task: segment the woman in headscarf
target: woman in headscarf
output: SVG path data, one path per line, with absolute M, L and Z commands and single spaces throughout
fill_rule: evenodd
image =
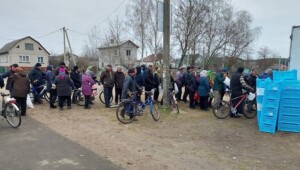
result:
M 71 79 L 65 72 L 65 68 L 60 67 L 62 68 L 59 69 L 59 73 L 56 77 L 54 81 L 55 86 L 57 90 L 57 95 L 59 99 L 59 106 L 60 110 L 63 110 L 63 105 L 66 100 L 67 100 L 67 103 L 68 109 L 71 109 L 71 92 L 73 88 L 74 90 L 74 85 Z
M 90 98 L 92 94 L 93 90 L 92 91 L 92 87 L 95 83 L 95 82 L 92 77 L 93 73 L 91 70 L 86 70 L 85 74 L 82 75 L 82 81 L 81 79 L 82 84 L 81 86 L 83 95 L 85 96 L 85 107 L 83 108 L 88 109 L 92 108 L 89 106 L 90 102 Z
M 201 70 L 198 88 L 198 94 L 200 98 L 200 109 L 203 110 L 208 111 L 208 99 L 210 90 L 209 81 L 207 77 L 207 72 L 208 71 L 204 70 L 202 72 Z

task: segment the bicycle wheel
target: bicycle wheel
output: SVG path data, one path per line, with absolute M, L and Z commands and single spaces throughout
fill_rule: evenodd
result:
M 229 103 L 225 101 L 219 101 L 221 102 L 217 102 L 213 107 L 213 112 L 214 116 L 218 118 L 219 119 L 223 119 L 227 118 L 230 114 L 231 107 Z
M 253 112 L 248 112 L 248 103 L 247 101 L 244 105 L 244 109 L 243 107 L 244 111 L 243 109 L 244 115 L 245 117 L 249 119 L 251 119 L 255 118 L 257 113 L 256 110 L 251 111 Z
M 117 118 L 121 123 L 126 124 L 131 123 L 134 119 L 135 117 L 136 107 L 133 103 L 129 102 L 125 102 L 127 103 L 120 103 L 116 111 L 116 114 Z
M 80 106 L 84 106 L 85 102 L 85 98 L 83 94 L 82 95 L 82 91 L 79 90 L 77 91 L 73 94 L 75 97 L 75 103 Z
M 100 95 L 99 93 L 99 98 L 102 103 L 105 104 L 105 102 L 104 91 L 101 91 Z M 110 104 L 113 100 L 113 94 L 112 97 L 110 99 Z
M 177 102 L 175 102 L 174 98 L 175 97 L 171 95 L 170 98 L 170 107 L 173 109 L 175 109 L 176 113 L 179 114 L 179 108 Z
M 11 127 L 16 128 L 20 126 L 21 122 L 21 116 L 19 108 L 14 104 L 8 103 L 6 103 L 3 112 L 7 121 Z
M 150 107 L 150 112 L 152 116 L 152 118 L 156 121 L 158 121 L 160 118 L 160 114 L 159 103 L 155 101 L 152 101 L 149 107 Z

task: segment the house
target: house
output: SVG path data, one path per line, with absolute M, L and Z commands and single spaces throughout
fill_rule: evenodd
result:
M 140 65 L 144 64 L 148 66 L 149 65 L 161 65 L 162 67 L 163 63 L 163 55 L 161 54 L 152 54 L 144 58 L 137 61 L 138 64 Z M 177 60 L 175 60 L 171 57 L 169 62 L 170 66 L 170 67 L 174 68 L 176 67 L 176 63 L 175 61 Z
M 102 46 L 98 48 L 99 52 L 99 66 L 100 68 L 104 68 L 107 64 L 111 64 L 113 67 L 118 66 L 122 66 L 126 68 L 132 67 L 136 65 L 137 57 L 137 50 L 139 47 L 134 43 L 130 40 L 125 41 L 120 43 L 117 43 L 113 40 L 111 40 L 110 44 L 103 46 Z
M 21 67 L 27 70 L 32 68 L 36 63 L 41 63 L 42 67 L 46 67 L 48 64 L 48 58 L 50 54 L 38 41 L 29 36 L 25 37 L 17 40 L 15 40 L 3 46 L 0 50 L 0 63 L 1 71 L 5 69 L 9 68 L 9 66 L 16 63 L 17 64 Z

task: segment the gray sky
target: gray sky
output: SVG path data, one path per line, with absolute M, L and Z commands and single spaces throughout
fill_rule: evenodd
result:
M 105 22 L 102 22 L 109 16 L 113 16 L 119 14 L 124 14 L 126 4 L 130 0 L 0 0 L 0 45 L 1 47 L 14 39 L 18 39 L 27 36 L 31 36 L 36 39 L 50 52 L 63 53 L 63 38 L 62 31 L 56 31 L 64 26 L 70 29 L 69 35 L 72 47 L 75 54 L 81 54 L 83 45 L 87 43 L 87 36 L 76 32 L 86 33 L 96 24 L 100 30 L 105 30 Z M 298 11 L 300 4 L 300 0 L 231 0 L 231 4 L 238 10 L 248 10 L 254 18 L 254 26 L 258 26 L 262 28 L 262 32 L 259 38 L 255 43 L 254 47 L 257 51 L 258 47 L 267 46 L 274 50 L 283 57 L 288 57 L 289 51 L 289 38 L 292 25 L 300 25 L 300 14 Z M 122 3 L 121 7 L 111 15 L 110 14 Z M 53 30 L 58 32 L 50 34 Z

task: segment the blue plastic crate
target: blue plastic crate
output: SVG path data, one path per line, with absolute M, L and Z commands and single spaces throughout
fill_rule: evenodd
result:
M 273 81 L 269 78 L 265 79 L 261 79 L 257 78 L 256 81 L 256 87 L 259 88 L 265 88 L 265 87 L 267 83 L 267 82 L 271 82 Z
M 266 107 L 279 108 L 279 98 L 274 98 L 276 97 L 272 98 L 266 97 L 263 99 L 263 103 L 262 106 L 264 107 L 265 106 Z
M 281 82 L 287 80 L 297 80 L 297 70 L 293 70 L 289 71 L 273 71 L 273 81 L 276 82 Z
M 257 103 L 258 103 L 262 104 L 263 102 L 263 96 L 257 96 L 256 99 Z
M 259 126 L 259 131 L 262 132 L 273 133 L 274 134 L 276 130 L 276 124 L 271 124 L 273 123 L 269 124 L 271 123 L 261 123 Z
M 259 125 L 261 117 L 261 111 L 257 111 L 257 121 L 258 125 Z
M 263 115 L 259 115 L 261 116 L 260 120 L 260 124 L 266 123 L 269 124 L 277 124 L 277 116 L 273 116 L 267 115 L 261 114 Z
M 300 99 L 298 98 L 281 98 L 280 103 L 280 105 L 288 106 L 292 106 L 292 107 L 296 106 L 300 106 Z
M 283 90 L 282 90 L 281 94 L 281 98 L 299 98 L 300 100 L 300 88 L 299 90 L 293 89 L 285 89 Z
M 278 130 L 283 131 L 296 132 L 300 132 L 300 124 L 296 123 L 280 122 L 278 124 Z
M 279 113 L 288 113 L 294 115 L 299 115 L 300 117 L 300 105 L 294 106 L 290 106 L 281 104 L 280 108 Z
M 293 81 L 285 81 L 281 82 L 282 91 L 283 90 L 300 90 L 300 80 L 295 80 Z
M 267 116 L 271 116 L 277 118 L 278 113 L 278 109 L 280 108 L 276 107 L 271 107 L 263 106 L 262 111 L 262 115 L 260 116 L 265 116 L 263 115 Z
M 289 123 L 300 124 L 300 113 L 299 115 L 295 115 L 287 113 L 281 113 L 283 114 L 279 114 L 278 121 L 278 123 Z

